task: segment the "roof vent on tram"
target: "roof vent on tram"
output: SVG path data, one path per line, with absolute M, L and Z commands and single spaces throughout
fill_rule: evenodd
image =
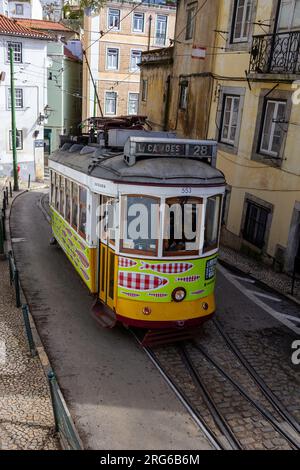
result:
M 89 146 L 84 146 L 80 152 L 80 155 L 85 155 L 90 154 L 95 152 L 95 147 Z
M 67 151 L 72 147 L 73 143 L 69 143 L 71 142 L 67 143 L 64 143 L 60 150 L 63 151 Z
M 85 145 L 77 144 L 73 144 L 68 151 L 70 152 L 68 153 L 71 153 L 80 152 L 84 146 Z

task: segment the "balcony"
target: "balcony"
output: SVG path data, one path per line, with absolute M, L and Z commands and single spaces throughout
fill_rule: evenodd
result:
M 264 74 L 300 74 L 300 31 L 291 31 L 293 32 L 288 32 L 273 34 L 254 36 L 252 46 L 251 52 L 249 74 Z

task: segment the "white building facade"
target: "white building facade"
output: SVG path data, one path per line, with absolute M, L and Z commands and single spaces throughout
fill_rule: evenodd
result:
M 43 179 L 44 175 L 44 126 L 47 101 L 47 41 L 52 39 L 49 36 L 34 32 L 29 29 L 19 26 L 7 18 L 0 16 L 0 71 L 2 78 L 0 82 L 0 176 L 11 175 L 13 166 L 11 130 L 11 113 L 9 48 L 12 47 L 14 51 L 14 70 L 16 97 L 17 156 L 18 165 L 21 179 L 27 179 L 30 174 L 32 180 Z M 2 30 L 6 31 L 10 25 L 10 34 L 4 34 Z M 13 26 L 16 30 L 12 32 Z
M 0 0 L 0 14 L 13 18 L 20 18 L 39 19 L 43 19 L 43 9 L 40 0 L 12 0 L 14 1 L 8 0 Z

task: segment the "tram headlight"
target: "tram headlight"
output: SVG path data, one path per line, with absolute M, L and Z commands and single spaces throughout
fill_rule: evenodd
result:
M 185 299 L 186 295 L 186 290 L 183 288 L 176 288 L 172 293 L 172 297 L 175 302 L 181 302 Z

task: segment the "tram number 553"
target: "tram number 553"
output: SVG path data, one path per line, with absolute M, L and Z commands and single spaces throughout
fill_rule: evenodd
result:
M 184 188 L 182 188 L 181 193 L 185 195 L 192 194 L 192 188 L 188 187 Z

